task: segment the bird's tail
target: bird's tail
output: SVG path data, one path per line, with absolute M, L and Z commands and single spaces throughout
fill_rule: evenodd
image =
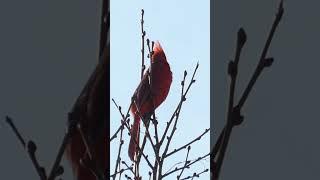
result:
M 68 159 L 72 166 L 73 171 L 75 176 L 77 180 L 95 180 L 96 178 L 92 172 L 87 168 L 83 166 L 80 162 L 80 158 L 81 159 L 85 156 L 86 152 L 86 149 L 84 144 L 83 143 L 80 133 L 77 131 L 76 131 L 70 141 L 66 149 L 67 160 Z
M 128 153 L 131 160 L 134 161 L 134 158 L 137 152 L 137 144 L 139 144 L 139 139 L 140 123 L 140 117 L 137 115 L 134 116 L 134 121 L 133 126 L 130 133 L 131 134 L 131 138 L 130 140 Z

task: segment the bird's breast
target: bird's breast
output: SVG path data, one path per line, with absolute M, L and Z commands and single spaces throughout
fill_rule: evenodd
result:
M 153 96 L 155 105 L 157 107 L 165 100 L 169 92 L 172 81 L 172 74 L 169 65 L 166 63 L 157 63 L 159 64 L 155 64 L 153 68 L 152 66 L 152 86 L 151 84 Z

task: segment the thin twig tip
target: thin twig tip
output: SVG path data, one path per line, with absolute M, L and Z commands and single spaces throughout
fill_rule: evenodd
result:
M 245 30 L 241 27 L 238 32 L 238 43 L 240 46 L 242 48 L 246 42 L 247 38 L 247 36 Z

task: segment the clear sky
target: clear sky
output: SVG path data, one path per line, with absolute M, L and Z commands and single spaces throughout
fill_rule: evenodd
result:
M 169 94 L 166 100 L 156 111 L 159 123 L 160 133 L 163 132 L 166 122 L 168 121 L 179 101 L 181 88 L 180 83 L 182 79 L 184 70 L 188 71 L 187 81 L 189 80 L 198 61 L 200 65 L 196 78 L 196 82 L 192 88 L 182 109 L 178 126 L 177 132 L 174 137 L 174 141 L 169 150 L 180 147 L 201 134 L 205 129 L 210 127 L 210 66 L 210 19 L 210 0 L 198 1 L 168 1 L 170 0 L 159 1 L 147 0 L 135 1 L 113 0 L 111 6 L 111 95 L 123 109 L 127 109 L 129 105 L 131 97 L 140 80 L 141 52 L 141 31 L 140 27 L 141 9 L 145 9 L 145 29 L 147 33 L 147 37 L 154 41 L 159 40 L 165 52 L 173 74 L 173 80 Z M 194 159 L 209 152 L 210 138 L 208 134 L 199 142 L 193 145 L 190 154 L 190 159 Z M 111 101 L 111 135 L 119 127 L 121 116 Z M 192 175 L 195 172 L 199 172 L 209 167 L 209 160 L 207 159 L 196 164 L 192 169 L 185 171 L 184 176 Z M 111 143 L 111 174 L 114 172 L 115 162 L 119 143 L 117 139 Z M 173 157 L 166 165 L 164 171 L 168 170 L 171 166 L 178 162 L 184 161 L 186 149 Z M 129 138 L 127 131 L 124 135 L 125 141 L 121 155 L 122 159 L 130 163 L 127 153 Z M 147 175 L 148 169 L 147 164 L 143 164 L 141 175 Z M 202 175 L 201 179 L 209 179 L 209 173 Z M 153 152 L 149 149 L 146 149 L 147 152 Z M 168 178 L 176 177 L 176 174 Z

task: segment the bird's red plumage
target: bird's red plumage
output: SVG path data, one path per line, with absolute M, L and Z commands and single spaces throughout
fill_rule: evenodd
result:
M 134 94 L 134 102 L 131 108 L 131 112 L 134 117 L 134 122 L 131 131 L 131 136 L 128 153 L 131 160 L 133 160 L 137 152 L 137 143 L 139 143 L 139 139 L 140 115 L 144 119 L 148 119 L 151 114 L 166 98 L 169 92 L 172 81 L 172 74 L 164 52 L 159 42 L 156 42 L 153 49 L 154 53 L 151 59 L 152 63 L 151 67 L 146 71 L 150 71 L 151 81 L 151 86 L 149 83 L 149 78 L 146 72 L 143 77 Z
M 80 97 L 80 101 L 76 105 L 80 110 L 81 120 L 80 122 L 82 131 L 88 142 L 92 155 L 92 162 L 94 167 L 98 167 L 94 170 L 99 170 L 104 171 L 109 169 L 108 157 L 109 153 L 109 148 L 107 147 L 109 143 L 109 135 L 107 132 L 107 112 L 106 114 L 107 106 L 107 87 L 106 83 L 107 73 L 107 65 L 109 58 L 109 47 L 105 47 L 103 52 L 102 61 L 97 66 L 94 72 L 87 83 L 88 87 Z M 72 167 L 74 175 L 76 180 L 96 180 L 96 176 L 92 173 L 91 169 L 84 166 L 80 163 L 80 160 L 87 160 L 89 156 L 86 150 L 86 148 L 79 130 L 77 128 L 70 138 L 69 143 L 66 148 L 66 155 Z

